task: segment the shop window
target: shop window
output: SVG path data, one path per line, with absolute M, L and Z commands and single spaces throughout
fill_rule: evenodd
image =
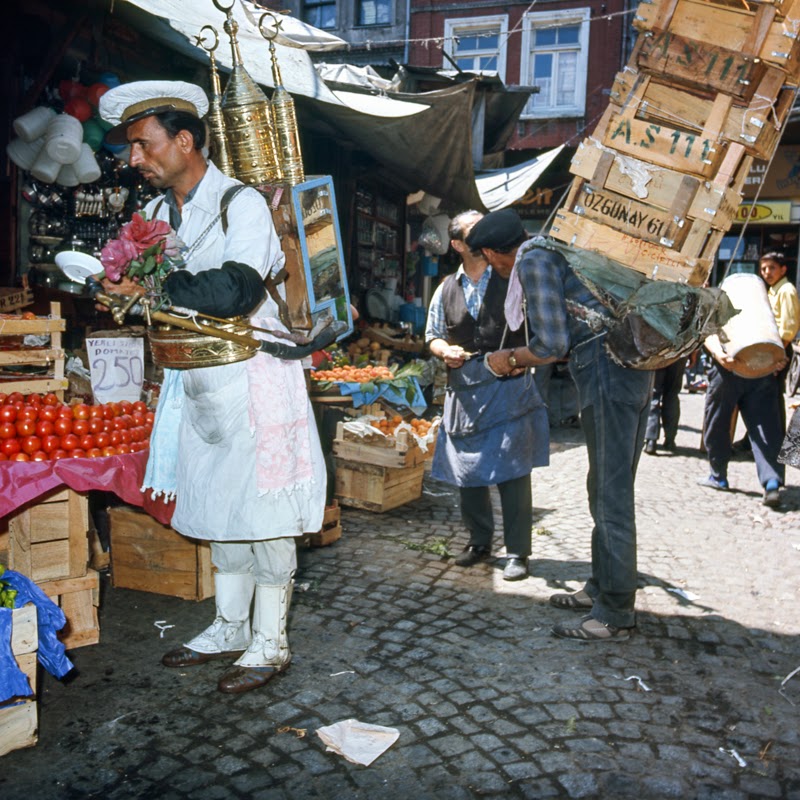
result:
M 337 24 L 336 11 L 336 4 L 335 0 L 306 0 L 303 7 L 303 20 L 309 24 L 321 29 L 329 29 L 336 28 Z
M 585 108 L 588 61 L 590 10 L 586 8 L 560 11 L 525 14 L 523 21 L 521 83 L 538 87 L 540 92 L 531 96 L 521 116 L 523 118 L 582 117 L 585 113 Z
M 360 26 L 383 25 L 391 24 L 392 18 L 392 5 L 391 0 L 358 0 L 358 20 L 357 24 Z
M 445 34 L 444 51 L 461 70 L 472 72 L 496 72 L 501 79 L 505 80 L 506 46 L 508 19 L 506 15 L 445 20 Z M 448 68 L 453 65 L 445 58 L 443 66 Z

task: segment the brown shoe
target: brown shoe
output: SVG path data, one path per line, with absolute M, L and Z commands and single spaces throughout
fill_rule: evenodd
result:
M 219 681 L 217 687 L 220 692 L 238 694 L 263 686 L 289 667 L 288 663 L 280 667 L 258 667 L 260 668 L 234 666 L 227 670 Z
M 232 651 L 217 653 L 202 653 L 191 649 L 185 646 L 180 647 L 168 652 L 162 657 L 161 662 L 164 666 L 172 668 L 179 668 L 199 665 L 212 660 L 229 657 L 234 659 L 239 657 L 244 651 Z

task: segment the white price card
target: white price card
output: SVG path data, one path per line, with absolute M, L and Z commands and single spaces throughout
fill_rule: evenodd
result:
M 120 338 L 87 338 L 86 344 L 91 376 L 91 381 L 95 402 L 100 403 L 126 401 L 134 402 L 141 399 L 144 374 L 144 340 L 140 337 Z

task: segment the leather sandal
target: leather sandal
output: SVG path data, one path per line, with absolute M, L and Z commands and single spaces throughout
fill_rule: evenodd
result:
M 161 660 L 162 665 L 172 668 L 179 668 L 199 665 L 215 659 L 226 658 L 237 658 L 245 651 L 229 651 L 217 653 L 204 653 L 193 650 L 185 646 L 182 646 L 164 654 Z
M 288 669 L 289 663 L 281 667 L 249 667 L 233 666 L 225 672 L 219 681 L 217 687 L 220 692 L 236 694 L 246 692 L 261 687 L 270 681 L 277 675 Z
M 585 610 L 593 607 L 593 599 L 582 589 L 573 593 L 558 593 L 550 596 L 549 601 L 551 606 L 564 610 Z
M 581 619 L 578 623 L 554 625 L 551 630 L 554 635 L 561 638 L 593 642 L 625 641 L 629 639 L 632 628 L 619 628 L 602 622 L 588 615 Z

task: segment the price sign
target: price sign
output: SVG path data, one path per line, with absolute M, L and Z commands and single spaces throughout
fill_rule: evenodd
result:
M 95 402 L 100 403 L 126 401 L 134 402 L 141 399 L 144 367 L 144 340 L 140 338 L 87 338 L 86 343 L 91 376 L 91 381 Z

